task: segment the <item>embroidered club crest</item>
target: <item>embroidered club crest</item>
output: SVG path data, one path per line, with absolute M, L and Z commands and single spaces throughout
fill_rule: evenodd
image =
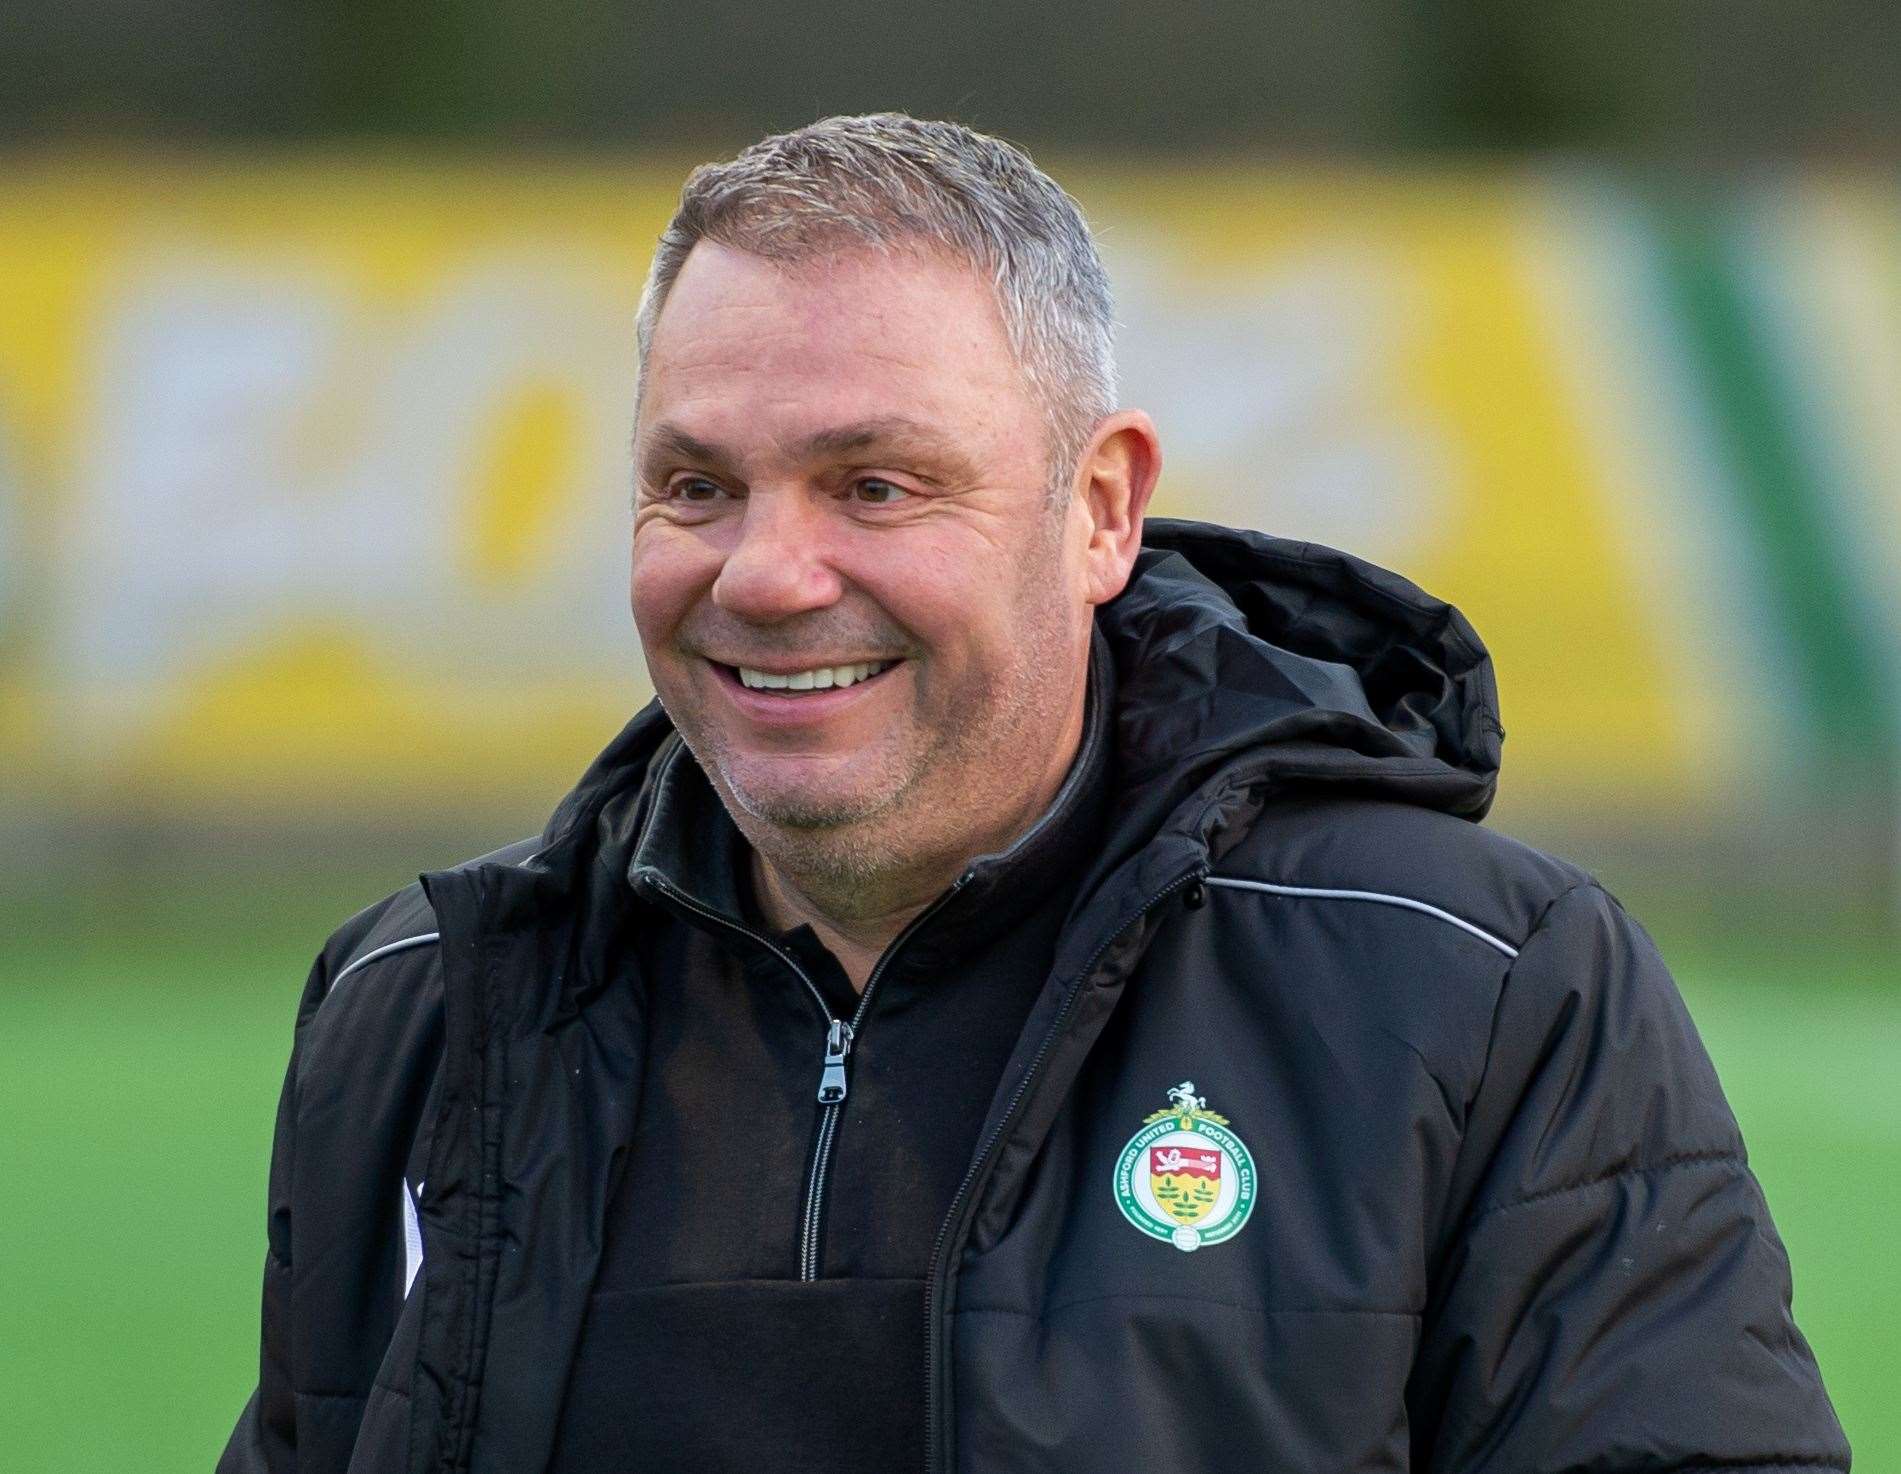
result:
M 1205 1097 L 1197 1096 L 1192 1080 L 1168 1090 L 1169 1108 L 1151 1114 L 1125 1147 L 1116 1164 L 1114 1186 L 1117 1203 L 1126 1219 L 1142 1232 L 1187 1252 L 1231 1239 L 1245 1224 L 1256 1200 L 1256 1173 L 1252 1157 L 1224 1117 L 1208 1110 Z

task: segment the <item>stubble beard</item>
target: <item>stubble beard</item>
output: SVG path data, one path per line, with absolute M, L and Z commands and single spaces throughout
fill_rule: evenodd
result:
M 1024 810 L 1037 797 L 1024 786 L 1041 776 L 1044 750 L 1059 737 L 1083 671 L 1072 666 L 1071 633 L 1051 546 L 1030 561 L 1019 589 L 1015 648 L 1020 658 L 1008 671 L 992 673 L 977 692 L 962 692 L 936 726 L 913 726 L 912 734 L 936 735 L 911 751 L 880 754 L 889 781 L 868 784 L 847 799 L 815 792 L 761 792 L 742 783 L 714 745 L 687 740 L 743 835 L 758 853 L 829 914 L 842 921 L 865 919 L 929 899 L 976 855 L 1004 847 L 1040 814 Z

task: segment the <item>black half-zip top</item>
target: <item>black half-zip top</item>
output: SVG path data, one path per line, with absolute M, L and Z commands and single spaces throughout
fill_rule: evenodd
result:
M 1083 745 L 1050 811 L 1008 850 L 981 858 L 886 951 L 861 996 L 810 928 L 774 933 L 752 904 L 749 851 L 689 752 L 663 753 L 630 871 L 637 893 L 658 902 L 652 924 L 638 929 L 647 1047 L 631 1152 L 606 1211 L 603 1262 L 579 1347 L 553 1470 L 644 1468 L 689 1457 L 697 1470 L 871 1471 L 923 1466 L 924 1283 L 936 1235 L 969 1164 L 1004 1066 L 1049 972 L 1057 936 L 1099 840 L 1109 788 L 1108 661 L 1096 652 Z M 821 1102 L 823 1083 L 841 1076 L 842 1100 Z

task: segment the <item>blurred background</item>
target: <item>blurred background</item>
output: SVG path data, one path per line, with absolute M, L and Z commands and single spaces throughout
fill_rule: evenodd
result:
M 1658 934 L 1725 1080 L 1795 1265 L 1796 1303 L 1864 1469 L 1901 1468 L 1901 1270 L 1901 438 L 1901 8 L 1879 3 L 1265 4 L 1255 0 L 902 8 L 856 0 L 738 0 L 617 10 L 565 0 L 441 0 L 428 7 L 70 0 L 0 13 L 0 1466 L 39 1470 L 208 1469 L 252 1382 L 270 1121 L 304 969 L 335 922 L 425 870 L 528 834 L 648 691 L 624 600 L 633 309 L 652 245 L 688 166 L 827 113 L 891 107 L 953 117 L 1024 142 L 1080 198 L 1100 232 L 1119 291 L 1126 398 L 1155 412 L 1169 457 L 1157 508 L 1347 546 L 1462 606 L 1495 652 L 1509 741 L 1494 824 L 1592 866 Z

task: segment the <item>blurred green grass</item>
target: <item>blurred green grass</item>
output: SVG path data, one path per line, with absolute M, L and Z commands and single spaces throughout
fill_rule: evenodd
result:
M 322 883 L 289 893 L 225 886 L 6 905 L 0 917 L 0 1373 L 0 1468 L 39 1471 L 209 1470 L 254 1380 L 265 1177 L 271 1124 L 297 996 L 312 952 L 331 926 L 377 892 L 360 884 Z M 1796 1314 L 1815 1348 L 1863 1470 L 1901 1468 L 1901 1402 L 1891 1392 L 1901 1345 L 1901 1276 L 1894 1253 L 1901 1216 L 1901 987 L 1889 942 L 1875 936 L 1823 944 L 1733 933 L 1714 942 L 1661 936 L 1734 1104 L 1796 1271 Z

